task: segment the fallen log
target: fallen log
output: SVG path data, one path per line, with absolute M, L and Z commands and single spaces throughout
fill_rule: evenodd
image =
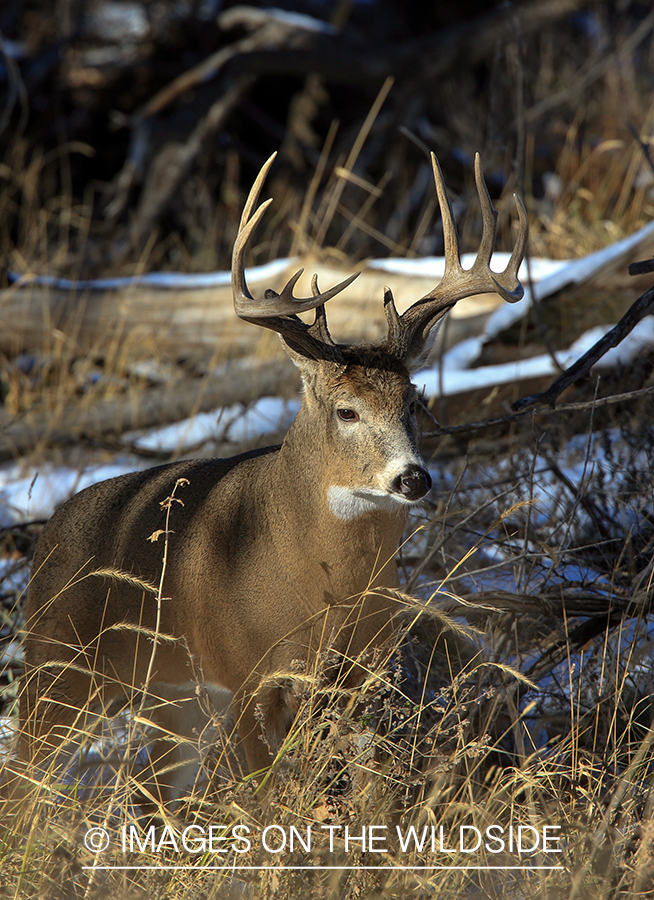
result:
M 224 285 L 180 289 L 158 287 L 143 282 L 115 288 L 65 287 L 38 282 L 16 283 L 0 293 L 0 353 L 11 359 L 21 353 L 50 354 L 63 348 L 73 355 L 109 356 L 119 348 L 124 360 L 151 358 L 174 360 L 184 357 L 221 362 L 254 353 L 260 341 L 259 331 L 234 314 L 231 288 L 227 272 Z M 384 285 L 391 286 L 400 312 L 434 287 L 435 276 L 414 276 L 369 268 L 342 294 L 330 301 L 328 315 L 330 328 L 336 339 L 344 341 L 378 341 L 386 329 L 383 307 Z M 488 315 L 503 301 L 495 295 L 483 295 L 462 301 L 453 312 L 447 332 L 448 345 L 480 331 Z M 296 292 L 311 296 L 310 275 L 317 271 L 321 285 L 332 285 L 346 278 L 353 270 L 308 260 Z M 261 294 L 267 288 L 279 290 L 301 264 L 289 260 L 271 276 L 259 274 L 270 267 L 256 268 L 248 279 L 253 291 Z
M 74 443 L 85 436 L 119 435 L 129 430 L 159 426 L 220 407 L 297 389 L 299 381 L 273 333 L 264 336 L 234 315 L 228 272 L 214 277 L 214 285 L 182 289 L 143 283 L 97 287 L 20 281 L 0 293 L 0 352 L 8 357 L 27 352 L 72 358 L 94 354 L 104 358 L 119 357 L 122 363 L 145 359 L 161 361 L 198 358 L 209 364 L 210 374 L 203 379 L 181 378 L 160 387 L 123 393 L 117 398 L 98 401 L 87 397 L 55 409 L 38 407 L 15 418 L 0 420 L 0 460 L 15 458 L 42 447 Z M 420 274 L 409 274 L 371 263 L 345 293 L 329 302 L 330 329 L 338 341 L 377 341 L 386 333 L 382 300 L 384 284 L 392 287 L 400 311 L 430 290 L 439 277 L 418 267 Z M 571 286 L 606 278 L 652 242 L 654 227 L 652 223 L 636 234 L 585 259 L 572 261 L 541 281 L 536 289 L 541 300 Z M 502 303 L 487 331 L 488 339 L 516 315 L 525 315 L 532 297 L 529 289 L 523 302 L 507 308 L 497 295 L 483 295 L 461 301 L 439 336 L 442 349 L 482 332 L 485 320 Z M 297 261 L 287 260 L 253 270 L 250 282 L 257 294 L 270 287 L 279 290 L 298 266 Z M 321 285 L 335 284 L 351 272 L 341 266 L 308 259 L 297 293 L 310 293 L 310 273 L 318 271 Z M 216 363 L 224 366 L 216 373 Z
M 83 439 L 122 434 L 127 431 L 148 428 L 183 419 L 192 414 L 238 403 L 246 404 L 266 395 L 291 395 L 298 390 L 300 381 L 297 370 L 288 358 L 260 362 L 251 360 L 235 361 L 202 378 L 188 378 L 172 384 L 93 403 L 81 401 L 68 404 L 59 409 L 31 410 L 4 423 L 0 419 L 0 461 L 10 460 L 55 445 L 70 445 Z
M 195 276 L 197 286 L 179 288 L 180 278 L 173 273 L 159 273 L 139 279 L 109 279 L 99 282 L 66 283 L 54 279 L 22 278 L 0 293 L 0 353 L 9 359 L 21 353 L 50 354 L 63 351 L 71 356 L 94 354 L 103 357 L 119 352 L 123 361 L 148 358 L 174 360 L 182 358 L 218 362 L 255 353 L 260 340 L 257 330 L 234 315 L 229 272 Z M 587 284 L 597 289 L 613 287 L 612 279 L 626 268 L 628 262 L 646 254 L 654 247 L 654 223 L 650 223 L 632 235 L 584 258 L 567 261 L 533 287 L 527 284 L 524 300 L 508 306 L 494 293 L 464 299 L 451 311 L 445 328 L 441 330 L 434 356 L 463 340 L 481 334 L 488 318 L 496 310 L 485 332 L 489 338 L 527 313 L 536 292 L 539 302 L 563 290 Z M 363 264 L 361 274 L 347 290 L 330 301 L 328 311 L 330 329 L 336 339 L 347 342 L 380 340 L 386 329 L 382 298 L 387 284 L 395 296 L 399 313 L 430 291 L 439 280 L 437 259 L 421 260 L 378 260 Z M 340 282 L 357 268 L 309 257 L 299 260 L 281 260 L 248 270 L 248 281 L 258 295 L 268 288 L 279 290 L 301 266 L 305 270 L 297 286 L 298 294 L 311 295 L 310 275 L 317 273 L 322 287 Z

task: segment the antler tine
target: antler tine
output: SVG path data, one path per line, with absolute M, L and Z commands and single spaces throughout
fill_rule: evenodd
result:
M 264 181 L 277 155 L 275 151 L 264 164 L 257 176 L 249 194 L 241 216 L 238 232 L 234 244 L 232 258 L 232 285 L 235 308 L 238 316 L 240 307 L 245 308 L 249 302 L 256 302 L 250 292 L 246 281 L 244 260 L 245 250 L 252 232 L 262 218 L 273 199 L 266 200 L 259 208 L 252 218 L 252 210 L 256 206 Z
M 441 167 L 436 155 L 432 152 L 431 159 L 435 185 L 440 209 L 443 232 L 445 265 L 445 270 L 441 284 L 446 281 L 463 273 L 460 258 L 458 235 L 454 219 L 452 207 L 445 185 Z
M 496 235 L 498 213 L 492 203 L 482 171 L 480 154 L 476 152 L 474 167 L 476 185 L 482 212 L 482 236 L 476 259 L 470 272 L 487 273 L 493 281 L 495 291 L 508 302 L 515 302 L 523 296 L 524 290 L 518 279 L 517 273 L 525 251 L 528 230 L 526 212 L 517 195 L 513 195 L 518 208 L 519 224 L 518 237 L 508 264 L 503 272 L 496 274 L 492 273 L 490 266 Z
M 296 298 L 293 294 L 293 288 L 303 273 L 305 268 L 301 268 L 292 276 L 279 294 L 271 290 L 265 293 L 275 298 L 275 309 L 266 314 L 271 315 L 289 315 L 314 309 L 328 301 L 347 287 L 359 276 L 360 272 L 356 272 L 341 282 L 324 292 L 307 299 Z M 288 308 L 289 312 L 282 312 L 281 307 Z
M 509 302 L 515 302 L 523 296 L 524 290 L 518 279 L 518 270 L 524 256 L 528 235 L 528 222 L 525 208 L 518 196 L 514 192 L 513 197 L 518 211 L 519 227 L 516 242 L 508 263 L 503 272 L 494 275 L 489 268 L 496 236 L 496 229 L 498 214 L 492 203 L 481 167 L 480 154 L 475 154 L 475 180 L 482 210 L 483 229 L 479 250 L 473 268 L 488 272 L 494 282 L 497 293 Z
M 319 340 L 325 344 L 331 346 L 335 346 L 333 339 L 332 339 L 328 328 L 324 302 L 315 308 L 315 319 L 309 330 L 309 334 L 316 334 Z M 311 286 L 314 297 L 320 296 L 318 284 L 318 275 L 314 274 L 312 278 Z
M 435 288 L 405 311 L 401 318 L 404 334 L 401 339 L 393 336 L 390 326 L 387 341 L 393 350 L 400 355 L 412 352 L 412 345 L 424 343 L 430 330 L 441 317 L 461 299 L 481 293 L 495 292 L 511 303 L 523 297 L 524 290 L 518 279 L 518 270 L 524 256 L 528 235 L 528 222 L 526 212 L 520 200 L 514 195 L 518 209 L 519 225 L 517 239 L 509 261 L 503 273 L 494 273 L 490 266 L 496 235 L 497 212 L 492 203 L 483 175 L 479 154 L 475 158 L 475 179 L 481 207 L 483 226 L 479 249 L 473 266 L 465 271 L 461 266 L 458 239 L 451 206 L 438 160 L 432 152 L 432 165 L 443 225 L 445 270 L 442 280 Z
M 264 164 L 260 170 L 250 191 L 243 210 L 239 227 L 239 232 L 250 220 L 252 216 L 252 212 L 258 201 L 261 190 L 269 172 L 277 156 L 277 151 L 274 151 Z M 271 203 L 271 198 L 264 203 L 262 208 L 266 207 Z
M 387 342 L 392 346 L 399 346 L 402 341 L 402 335 L 403 331 L 401 318 L 398 313 L 396 308 L 392 291 L 389 286 L 384 286 L 384 309 L 387 325 Z
M 480 154 L 476 152 L 474 163 L 474 175 L 482 213 L 482 235 L 476 259 L 473 265 L 473 269 L 489 269 L 495 242 L 498 213 L 492 203 L 482 170 Z
M 513 250 L 511 256 L 503 274 L 507 275 L 516 284 L 519 291 L 519 296 L 516 295 L 517 291 L 514 291 L 508 302 L 514 302 L 522 298 L 524 294 L 524 290 L 518 278 L 518 272 L 524 257 L 529 235 L 529 224 L 526 209 L 520 197 L 514 192 L 513 197 L 516 207 L 518 215 L 518 232 Z
M 258 175 L 249 194 L 241 218 L 238 232 L 234 245 L 232 259 L 232 285 L 235 310 L 238 316 L 273 329 L 280 331 L 279 318 L 290 316 L 313 309 L 323 304 L 347 287 L 360 273 L 354 274 L 325 292 L 306 298 L 298 298 L 293 295 L 293 288 L 302 274 L 302 268 L 291 277 L 280 293 L 266 289 L 263 299 L 257 299 L 252 296 L 246 281 L 244 260 L 246 247 L 253 231 L 261 220 L 272 200 L 268 199 L 255 210 L 264 181 L 277 155 L 275 151 L 267 160 Z

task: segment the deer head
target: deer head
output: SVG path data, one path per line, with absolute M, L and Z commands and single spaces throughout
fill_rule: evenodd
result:
M 304 270 L 297 271 L 279 293 L 267 289 L 262 299 L 254 299 L 247 285 L 243 257 L 253 231 L 260 222 L 271 200 L 256 207 L 263 184 L 275 158 L 274 153 L 262 167 L 245 205 L 233 251 L 232 278 L 235 311 L 240 318 L 278 332 L 289 356 L 301 371 L 305 392 L 305 406 L 312 409 L 312 425 L 316 442 L 324 454 L 330 449 L 334 470 L 327 490 L 332 512 L 346 520 L 379 508 L 391 509 L 423 498 L 432 482 L 416 447 L 416 393 L 409 376 L 426 356 L 442 318 L 462 298 L 485 292 L 495 292 L 511 303 L 524 296 L 517 273 L 525 251 L 529 228 L 523 204 L 514 194 L 519 220 L 518 236 L 508 264 L 501 274 L 489 269 L 496 235 L 497 212 L 490 201 L 478 154 L 475 160 L 475 177 L 482 210 L 483 230 L 479 252 L 471 269 L 462 269 L 457 234 L 439 163 L 433 153 L 431 159 L 443 224 L 446 267 L 440 283 L 399 316 L 390 288 L 385 288 L 383 300 L 388 334 L 379 344 L 359 346 L 334 343 L 327 325 L 325 303 L 348 286 L 360 273 L 356 273 L 322 293 L 314 275 L 311 298 L 297 298 L 292 291 Z M 309 325 L 297 314 L 314 309 L 316 318 Z M 322 428 L 316 429 L 316 420 L 322 420 Z

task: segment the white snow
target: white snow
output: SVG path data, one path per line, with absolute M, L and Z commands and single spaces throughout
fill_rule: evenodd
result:
M 5 715 L 0 717 L 0 764 L 11 755 L 17 745 L 19 729 L 17 717 Z
M 75 493 L 92 484 L 134 470 L 135 466 L 118 462 L 85 468 L 81 471 L 66 467 L 53 467 L 48 464 L 25 470 L 18 463 L 0 468 L 0 527 L 6 527 L 19 521 L 28 521 L 50 517 L 55 508 Z
M 444 257 L 426 257 L 418 259 L 391 258 L 368 261 L 368 268 L 417 277 L 427 277 L 442 278 L 445 267 Z M 532 279 L 536 283 L 558 271 L 569 264 L 566 260 L 553 260 L 537 257 L 530 259 L 530 267 Z M 491 266 L 492 270 L 498 273 L 504 270 L 510 259 L 510 254 L 505 252 L 495 252 L 492 257 Z M 476 258 L 476 253 L 464 253 L 461 257 L 461 262 L 464 269 L 471 268 Z M 519 278 L 524 284 L 528 279 L 527 264 L 523 262 L 519 270 Z
M 151 465 L 150 461 L 133 458 L 126 461 L 117 460 L 111 463 L 87 467 L 81 470 L 64 466 L 54 467 L 47 463 L 29 469 L 16 463 L 0 467 L 0 528 L 24 521 L 48 518 L 56 508 L 74 494 L 91 484 Z M 139 435 L 126 435 L 125 441 L 146 449 L 180 452 L 211 440 L 242 442 L 264 435 L 273 434 L 286 430 L 297 413 L 300 405 L 299 401 L 288 401 L 275 397 L 264 397 L 246 409 L 240 405 L 195 416 L 177 423 Z
M 413 379 L 419 391 L 424 391 L 427 396 L 439 395 L 444 396 L 508 383 L 522 379 L 559 374 L 559 370 L 549 354 L 542 354 L 527 359 L 501 364 L 469 368 L 479 356 L 484 342 L 484 337 L 473 337 L 460 342 L 444 354 L 441 363 L 417 372 Z M 617 347 L 610 349 L 592 368 L 605 370 L 626 365 L 644 351 L 654 347 L 654 317 L 647 316 L 637 324 L 626 338 Z M 567 368 L 585 353 L 614 326 L 607 325 L 594 327 L 583 333 L 568 349 L 556 352 L 556 358 L 561 367 Z
M 0 650 L 0 671 L 4 666 L 16 663 L 22 663 L 24 658 L 22 642 L 17 639 L 13 639 Z
M 553 267 L 550 273 L 537 282 L 537 297 L 541 300 L 559 291 L 568 285 L 579 284 L 611 265 L 616 263 L 622 258 L 626 259 L 631 251 L 654 235 L 654 220 L 638 231 L 624 239 L 585 257 L 567 262 L 563 266 Z M 487 321 L 484 333 L 486 339 L 492 338 L 520 319 L 526 314 L 532 303 L 532 289 L 526 285 L 524 297 L 516 303 L 503 305 L 493 312 Z
M 509 363 L 486 366 L 475 369 L 456 369 L 443 367 L 442 372 L 437 366 L 417 372 L 413 380 L 419 392 L 423 391 L 428 396 L 448 396 L 459 393 L 512 382 L 524 378 L 552 374 L 556 371 L 553 361 L 547 354 L 528 359 Z
M 177 290 L 211 288 L 231 284 L 231 271 L 217 271 L 217 272 L 190 274 L 170 272 L 156 272 L 127 277 L 76 281 L 54 277 L 12 272 L 8 273 L 10 280 L 25 284 L 32 283 L 59 288 L 63 290 L 114 289 L 140 285 L 146 285 L 163 289 L 173 289 Z M 246 276 L 250 282 L 274 279 L 280 272 L 284 272 L 294 261 L 290 257 L 272 261 L 266 264 L 246 269 Z
M 288 401 L 275 397 L 265 397 L 258 401 L 246 410 L 244 414 L 233 419 L 227 431 L 227 437 L 233 441 L 245 441 L 257 435 L 266 435 L 275 433 L 282 429 L 287 429 L 297 413 L 300 406 L 299 401 Z
M 300 401 L 286 401 L 277 397 L 264 397 L 246 409 L 238 405 L 196 415 L 180 422 L 147 432 L 125 436 L 126 447 L 130 444 L 145 449 L 182 453 L 195 450 L 210 441 L 242 443 L 258 436 L 278 433 L 287 429 L 299 409 Z M 132 459 L 79 469 L 63 467 L 54 468 L 45 462 L 37 468 L 26 469 L 18 463 L 0 467 L 0 528 L 21 521 L 48 518 L 57 506 L 86 486 L 148 465 L 148 461 Z M 469 368 L 479 356 L 483 341 L 482 337 L 465 339 L 446 353 L 440 364 L 419 371 L 413 378 L 417 388 L 428 396 L 439 394 L 443 396 L 512 382 L 529 377 L 559 375 L 558 369 L 548 354 L 503 364 Z M 654 346 L 654 317 L 648 316 L 639 323 L 619 346 L 611 350 L 596 364 L 596 368 L 605 369 L 626 364 L 646 349 Z M 588 330 L 566 350 L 557 352 L 557 360 L 565 369 L 587 351 L 611 326 Z
M 176 423 L 149 431 L 145 434 L 131 438 L 126 434 L 126 440 L 141 448 L 162 451 L 179 452 L 196 447 L 212 440 L 241 442 L 287 429 L 298 410 L 300 405 L 299 401 L 286 401 L 277 397 L 263 397 L 245 410 L 241 403 L 206 413 L 201 413 Z
M 524 299 L 512 305 L 505 304 L 490 316 L 482 335 L 464 340 L 445 353 L 440 363 L 418 372 L 414 379 L 417 387 L 427 395 L 441 394 L 445 396 L 537 376 L 557 376 L 559 371 L 549 354 L 498 365 L 473 367 L 485 342 L 525 313 L 531 302 L 531 288 L 527 287 Z M 276 397 L 265 397 L 246 409 L 237 405 L 201 414 L 161 428 L 125 436 L 126 454 L 129 446 L 174 453 L 195 452 L 210 441 L 241 443 L 256 437 L 283 431 L 289 426 L 299 407 L 299 401 L 288 402 Z M 74 493 L 95 482 L 146 466 L 148 462 L 132 457 L 80 470 L 64 467 L 54 468 L 45 463 L 36 468 L 26 469 L 18 463 L 0 467 L 0 527 L 19 521 L 44 518 Z M 654 233 L 654 221 L 628 238 L 582 259 L 565 261 L 536 258 L 531 260 L 531 273 L 540 297 L 556 292 L 567 284 L 580 281 L 622 258 Z M 230 272 L 216 272 L 200 275 L 181 275 L 177 273 L 152 273 L 137 277 L 79 282 L 32 275 L 13 276 L 24 282 L 34 281 L 64 288 L 114 288 L 134 284 L 147 284 L 163 288 L 208 288 L 230 283 Z M 595 366 L 600 369 L 624 365 L 645 349 L 654 346 L 654 317 L 648 315 L 619 346 L 609 351 Z M 437 257 L 416 260 L 398 259 L 374 260 L 368 264 L 370 268 L 438 278 L 444 271 L 444 259 Z M 556 354 L 559 364 L 565 368 L 587 351 L 611 326 L 590 329 L 567 349 Z M 282 259 L 247 270 L 251 280 L 270 279 L 288 267 L 294 260 Z M 495 253 L 492 264 L 500 271 L 507 265 L 509 253 Z M 463 267 L 473 265 L 475 254 L 463 254 Z M 526 281 L 526 267 L 523 263 L 519 276 Z

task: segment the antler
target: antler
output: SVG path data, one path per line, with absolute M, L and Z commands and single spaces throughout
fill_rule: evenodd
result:
M 439 319 L 461 299 L 481 293 L 496 292 L 510 303 L 522 298 L 524 291 L 517 274 L 524 255 L 528 237 L 528 222 L 525 209 L 519 197 L 514 194 L 519 220 L 517 239 L 508 264 L 502 273 L 491 272 L 490 265 L 496 234 L 497 210 L 493 207 L 483 175 L 479 153 L 475 157 L 475 179 L 482 212 L 483 228 L 480 246 L 475 262 L 470 269 L 464 270 L 461 265 L 458 239 L 451 206 L 445 187 L 441 169 L 436 156 L 432 153 L 432 165 L 443 225 L 445 260 L 445 271 L 441 282 L 428 294 L 414 304 L 400 317 L 397 312 L 390 288 L 385 289 L 384 303 L 388 327 L 386 343 L 390 351 L 403 359 L 421 350 L 431 329 Z
M 509 302 L 517 302 L 525 292 L 518 278 L 518 270 L 524 256 L 528 237 L 528 223 L 525 207 L 514 193 L 519 222 L 517 239 L 508 264 L 502 273 L 492 273 L 490 266 L 496 235 L 497 212 L 493 206 L 483 176 L 479 154 L 475 158 L 475 179 L 482 212 L 483 228 L 479 251 L 472 267 L 465 271 L 461 265 L 458 239 L 451 206 L 437 158 L 432 152 L 433 173 L 442 217 L 445 249 L 445 271 L 442 280 L 434 289 L 399 316 L 390 289 L 385 288 L 384 303 L 388 329 L 384 346 L 393 356 L 405 360 L 420 354 L 431 330 L 438 320 L 462 298 L 482 293 L 496 292 Z M 244 267 L 245 250 L 251 235 L 272 201 L 267 200 L 257 207 L 262 186 L 275 158 L 274 152 L 261 169 L 249 194 L 241 219 L 232 257 L 232 282 L 235 311 L 240 318 L 276 331 L 299 353 L 310 358 L 340 359 L 340 347 L 332 341 L 327 326 L 324 303 L 351 284 L 358 272 L 323 293 L 319 292 L 316 275 L 312 281 L 312 298 L 296 298 L 292 290 L 302 274 L 302 268 L 291 277 L 280 293 L 267 289 L 262 300 L 254 299 L 247 286 Z M 310 325 L 304 323 L 296 313 L 316 309 L 315 321 Z
M 232 285 L 235 311 L 240 318 L 276 331 L 289 340 L 294 348 L 305 355 L 315 358 L 333 355 L 335 346 L 328 332 L 324 307 L 325 303 L 352 283 L 359 273 L 355 273 L 342 282 L 322 293 L 318 289 L 316 275 L 312 282 L 313 295 L 309 298 L 298 298 L 293 295 L 293 289 L 303 272 L 302 268 L 291 277 L 280 293 L 270 289 L 265 290 L 263 300 L 254 299 L 246 283 L 244 263 L 245 249 L 252 233 L 261 220 L 272 200 L 268 199 L 255 209 L 263 184 L 276 156 L 276 151 L 269 158 L 260 171 L 250 192 L 244 208 L 233 250 L 232 261 Z M 316 309 L 315 323 L 308 325 L 298 318 L 297 313 Z

